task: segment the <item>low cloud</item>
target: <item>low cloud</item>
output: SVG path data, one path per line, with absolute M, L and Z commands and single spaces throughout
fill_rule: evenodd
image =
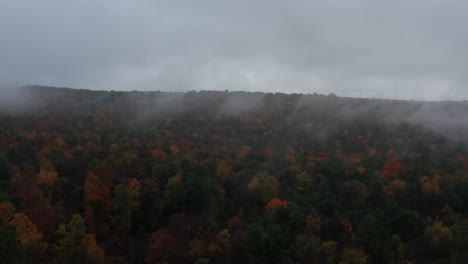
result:
M 468 44 L 468 2 L 454 0 L 380 1 L 357 0 L 343 1 L 280 1 L 246 0 L 223 2 L 211 0 L 195 1 L 156 1 L 142 0 L 132 1 L 88 0 L 73 2 L 55 0 L 33 1 L 20 0 L 0 2 L 0 83 L 17 85 L 34 84 L 110 90 L 155 90 L 174 91 L 205 90 L 237 90 L 294 93 L 333 93 L 343 96 L 430 100 L 468 99 L 467 81 L 468 55 L 465 48 Z

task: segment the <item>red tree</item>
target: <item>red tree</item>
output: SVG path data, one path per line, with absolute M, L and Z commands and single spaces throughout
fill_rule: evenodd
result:
M 182 263 L 184 259 L 182 250 L 177 241 L 171 234 L 167 233 L 163 233 L 158 236 L 154 242 L 150 247 L 149 253 L 145 259 L 145 263 L 159 263 L 163 262 L 172 263 Z

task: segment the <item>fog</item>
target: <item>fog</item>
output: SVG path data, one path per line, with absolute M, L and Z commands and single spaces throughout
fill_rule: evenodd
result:
M 32 86 L 3 89 L 3 95 L 0 100 L 0 115 L 15 113 L 38 115 L 49 113 L 59 112 L 63 115 L 87 114 L 98 115 L 103 111 L 112 117 L 116 117 L 128 128 L 134 128 L 153 121 L 176 120 L 185 120 L 189 122 L 198 122 L 201 116 L 207 129 L 227 120 L 235 120 L 246 118 L 255 121 L 256 116 L 269 119 L 272 130 L 279 131 L 295 122 L 302 122 L 298 126 L 305 126 L 310 132 L 324 140 L 331 134 L 344 127 L 351 126 L 357 122 L 397 124 L 403 122 L 422 126 L 439 134 L 445 135 L 456 141 L 468 141 L 468 101 L 446 101 L 434 102 L 340 97 L 335 95 L 267 93 L 254 92 L 206 91 L 172 92 L 142 92 L 98 91 Z M 107 105 L 103 110 L 99 105 Z M 315 125 L 310 127 L 309 121 Z
M 4 85 L 0 87 L 0 111 L 12 111 L 10 110 L 19 111 L 27 111 L 25 112 L 33 111 L 35 107 L 40 106 L 41 102 L 35 99 L 33 94 L 29 91 L 21 87 Z

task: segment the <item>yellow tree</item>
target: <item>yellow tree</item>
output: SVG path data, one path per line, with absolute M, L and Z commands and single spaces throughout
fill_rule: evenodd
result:
M 265 204 L 278 195 L 279 191 L 279 182 L 275 177 L 264 174 L 262 174 L 253 178 L 251 182 L 247 186 L 249 190 L 255 192 L 263 202 Z
M 308 173 L 304 171 L 305 172 L 300 173 L 296 175 L 296 187 L 299 191 L 303 192 L 309 190 L 309 189 L 312 185 L 312 178 Z
M 58 174 L 54 171 L 44 170 L 41 169 L 39 173 L 38 175 L 37 173 L 37 183 L 42 186 L 43 186 L 46 191 L 49 202 L 51 201 L 52 191 L 52 189 L 54 185 L 58 178 Z
M 0 221 L 4 223 L 5 224 L 9 222 L 14 216 L 16 209 L 14 205 L 10 202 L 3 202 L 5 203 L 0 203 Z
M 47 247 L 47 243 L 43 241 L 43 234 L 38 230 L 37 226 L 33 223 L 31 221 L 25 214 L 21 213 L 15 213 L 13 220 L 10 221 L 10 225 L 16 230 L 18 243 L 23 251 L 37 250 L 42 253 Z
M 69 262 L 73 262 L 79 254 L 78 254 L 81 243 L 85 235 L 86 231 L 83 218 L 78 214 L 74 214 L 68 224 L 60 224 L 58 229 L 57 234 L 60 239 L 56 245 L 54 246 L 53 250 L 57 257 L 59 261 L 64 263 Z
M 346 248 L 341 255 L 341 259 L 339 263 L 340 264 L 365 264 L 369 261 L 367 261 L 368 257 L 367 256 L 363 251 L 355 249 L 350 248 Z
M 441 222 L 440 221 L 436 221 L 433 225 L 426 228 L 425 232 L 425 236 L 433 250 L 442 251 L 448 251 L 451 243 L 453 240 L 453 234 L 450 228 L 443 226 Z
M 129 193 L 130 199 L 130 205 L 133 212 L 137 211 L 140 205 L 140 199 L 141 189 L 141 185 L 139 180 L 135 178 L 131 178 L 128 182 L 128 184 L 127 188 Z

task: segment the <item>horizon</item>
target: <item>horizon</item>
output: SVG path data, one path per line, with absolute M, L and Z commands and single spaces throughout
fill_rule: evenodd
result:
M 289 95 L 312 96 L 334 96 L 339 98 L 348 99 L 378 100 L 387 101 L 401 101 L 405 102 L 426 103 L 445 103 L 443 102 L 452 103 L 464 103 L 468 102 L 468 99 L 464 99 L 430 100 L 424 100 L 406 99 L 392 98 L 370 97 L 360 97 L 344 96 L 339 94 L 331 93 L 326 94 L 324 93 L 312 92 L 314 91 L 301 93 L 293 92 L 284 92 L 280 91 L 276 92 L 267 91 L 245 90 L 228 90 L 230 89 L 222 90 L 217 89 L 211 90 L 202 89 L 196 90 L 181 90 L 183 91 L 175 90 L 176 91 L 168 90 L 128 90 L 124 89 L 120 90 L 106 90 L 102 89 L 82 88 L 74 87 L 41 85 L 33 84 L 29 84 L 27 85 L 15 86 L 15 88 L 51 88 L 58 89 L 86 91 L 105 92 L 134 92 L 149 93 L 153 92 L 168 93 L 174 93 L 183 94 L 193 92 L 217 92 L 224 93 L 222 92 L 232 93 L 273 94 Z

